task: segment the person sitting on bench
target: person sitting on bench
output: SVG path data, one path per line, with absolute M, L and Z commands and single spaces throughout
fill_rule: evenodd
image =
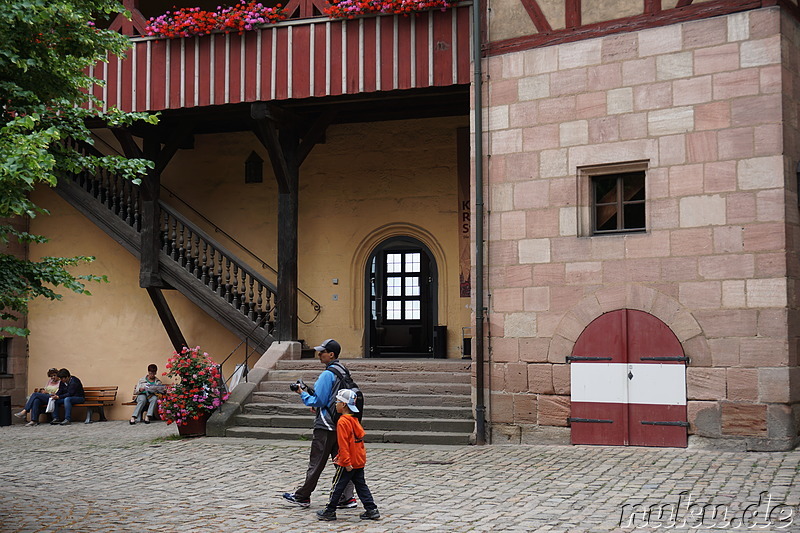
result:
M 147 375 L 139 379 L 139 380 L 133 391 L 133 398 L 137 403 L 129 424 L 134 425 L 139 418 L 146 404 L 148 406 L 147 412 L 144 416 L 143 420 L 145 424 L 149 424 L 152 417 L 154 416 L 157 403 L 157 393 L 162 392 L 164 387 L 162 383 L 156 376 L 158 368 L 154 363 L 147 366 Z
M 53 420 L 49 423 L 53 424 L 68 425 L 71 423 L 71 413 L 73 404 L 79 404 L 85 402 L 85 395 L 82 383 L 77 377 L 71 375 L 68 369 L 63 368 L 58 371 L 58 376 L 61 382 L 57 393 L 51 396 L 55 401 L 55 408 L 53 412 Z M 63 421 L 58 419 L 59 408 L 62 404 L 64 407 L 64 417 Z

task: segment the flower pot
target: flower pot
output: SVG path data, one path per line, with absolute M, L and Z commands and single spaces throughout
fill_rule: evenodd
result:
M 179 434 L 183 437 L 195 437 L 204 436 L 206 431 L 206 424 L 212 412 L 206 411 L 197 419 L 189 419 L 185 425 L 177 424 Z

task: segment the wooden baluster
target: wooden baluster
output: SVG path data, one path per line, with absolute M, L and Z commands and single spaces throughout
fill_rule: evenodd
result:
M 137 193 L 133 198 L 133 226 L 136 231 L 139 232 L 141 231 L 140 206 L 140 197 Z
M 195 239 L 195 243 L 193 247 L 193 268 L 192 272 L 195 278 L 200 279 L 201 275 L 201 250 L 200 245 L 201 241 L 200 236 L 196 234 Z
M 233 286 L 232 299 L 228 301 L 231 302 L 234 308 L 238 310 L 241 304 L 241 299 L 240 294 L 238 290 L 239 278 L 239 266 L 236 264 L 234 264 L 233 273 Z
M 193 244 L 194 238 L 194 233 L 192 229 L 188 227 L 184 226 L 184 228 L 188 234 L 185 240 L 184 245 L 185 251 L 183 256 L 181 265 L 188 271 L 186 272 L 191 272 L 193 267 L 192 264 Z
M 161 215 L 162 222 L 160 226 L 162 238 L 162 249 L 169 257 L 171 250 L 170 246 L 169 223 L 169 215 L 166 211 L 161 211 L 160 215 Z
M 254 278 L 251 276 L 249 276 L 249 283 L 248 306 L 248 317 L 251 321 L 255 321 L 254 296 Z
M 177 240 L 176 245 L 178 248 L 178 254 L 177 261 L 179 265 L 184 266 L 186 258 L 185 257 L 185 236 L 184 238 L 186 227 L 179 221 L 176 222 L 179 227 L 177 234 Z
M 222 297 L 226 299 L 226 301 L 230 302 L 229 296 L 230 294 L 230 261 L 226 256 L 222 256 L 221 260 L 223 264 L 222 275 L 225 282 L 221 284 L 221 288 L 218 294 Z
M 208 287 L 209 283 L 209 279 L 208 272 L 209 268 L 207 263 L 208 259 L 207 250 L 208 252 L 208 243 L 204 239 L 202 249 L 202 271 L 201 282 Z M 212 252 L 213 254 L 213 247 Z
M 219 284 L 219 278 L 217 273 L 216 262 L 216 253 L 215 248 L 211 245 L 209 256 L 209 278 L 208 285 L 211 290 L 216 292 Z
M 266 325 L 264 323 L 265 319 L 265 315 L 263 307 L 263 295 L 264 285 L 258 282 L 256 291 L 257 295 L 257 301 L 256 308 L 257 312 L 255 320 L 264 327 Z
M 177 220 L 173 218 L 171 220 L 171 227 L 172 229 L 170 242 L 171 240 L 172 259 L 177 262 L 179 253 L 177 244 L 178 240 L 177 227 Z

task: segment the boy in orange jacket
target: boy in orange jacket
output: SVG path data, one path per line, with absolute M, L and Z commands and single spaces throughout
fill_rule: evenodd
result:
M 376 520 L 380 518 L 380 514 L 365 480 L 364 469 L 366 462 L 366 453 L 363 440 L 365 433 L 359 421 L 353 414 L 359 411 L 355 405 L 356 393 L 351 389 L 342 389 L 336 394 L 336 410 L 341 415 L 337 423 L 338 454 L 334 461 L 336 467 L 330 499 L 325 509 L 317 512 L 318 518 L 325 521 L 336 520 L 336 512 L 337 504 L 347 484 L 352 481 L 358 496 L 365 508 L 365 512 L 360 515 L 361 520 Z

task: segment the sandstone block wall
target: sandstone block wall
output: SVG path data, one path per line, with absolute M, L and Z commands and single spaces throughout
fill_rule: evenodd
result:
M 798 110 L 792 87 L 798 87 L 797 22 L 776 7 L 491 57 L 487 61 L 484 115 L 486 164 L 488 335 L 489 424 L 522 426 L 522 440 L 527 429 L 566 425 L 569 414 L 569 366 L 564 361 L 582 330 L 601 313 L 625 307 L 650 312 L 668 324 L 692 359 L 687 371 L 687 399 L 692 435 L 746 440 L 753 449 L 794 445 L 798 426 L 793 409 L 799 392 L 796 279 L 799 269 L 796 251 L 800 245 L 797 208 Z M 647 233 L 591 236 L 588 223 L 588 177 L 580 173 L 583 167 L 634 162 L 646 163 Z

